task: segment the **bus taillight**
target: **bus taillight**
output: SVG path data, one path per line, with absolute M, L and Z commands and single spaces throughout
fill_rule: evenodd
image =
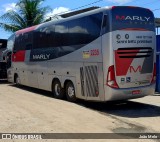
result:
M 113 65 L 109 67 L 107 76 L 107 80 L 106 85 L 107 85 L 113 88 L 119 88 L 118 84 L 117 84 L 115 76 L 114 65 Z
M 153 74 L 151 84 L 152 82 L 152 84 L 156 82 L 156 63 L 154 63 Z

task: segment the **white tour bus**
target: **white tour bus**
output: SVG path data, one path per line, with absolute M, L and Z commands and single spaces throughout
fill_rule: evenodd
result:
M 11 67 L 8 71 L 8 81 L 14 83 L 41 89 L 51 91 L 53 92 L 54 97 L 60 99 L 66 96 L 69 101 L 74 101 L 78 98 L 86 100 L 99 101 L 123 100 L 137 98 L 154 94 L 156 74 L 155 71 L 155 33 L 154 16 L 152 12 L 148 9 L 138 7 L 124 6 L 116 6 L 112 7 L 96 8 L 88 11 L 82 10 L 77 14 L 73 13 L 60 19 L 55 20 L 31 27 L 18 31 L 8 39 L 10 48 L 13 48 L 12 55 L 12 63 Z

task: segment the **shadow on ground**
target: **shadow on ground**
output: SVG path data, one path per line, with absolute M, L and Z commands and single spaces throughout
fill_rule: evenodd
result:
M 76 104 L 92 110 L 97 111 L 100 113 L 102 113 L 105 115 L 109 115 L 109 114 L 117 116 L 132 118 L 145 117 L 159 117 L 160 115 L 160 106 L 158 106 L 154 105 L 151 101 L 151 104 L 147 104 L 138 102 L 133 101 L 135 100 L 127 101 L 122 101 L 108 102 L 104 103 L 94 102 L 89 102 L 82 100 L 78 100 L 76 103 Z M 52 97 L 52 93 L 47 91 L 45 91 L 38 89 L 33 88 L 24 86 L 19 86 L 19 88 L 24 90 L 27 91 L 36 93 L 40 95 L 42 95 L 48 97 Z M 156 95 L 154 95 L 155 99 L 160 99 L 160 96 Z M 10 86 L 15 87 L 17 86 L 11 84 Z M 53 97 L 52 99 L 54 99 Z
M 87 108 L 98 111 L 101 113 L 106 114 L 110 114 L 118 116 L 131 118 L 146 117 L 159 117 L 160 115 L 160 107 L 153 104 L 147 104 L 138 102 L 134 102 L 134 100 L 130 101 L 121 101 L 113 102 L 101 103 L 83 102 L 81 101 L 80 105 L 82 105 L 86 107 Z M 155 96 L 154 96 L 152 97 L 157 97 Z
M 7 80 L 0 80 L 0 84 L 9 84 Z
M 8 84 L 12 87 L 19 88 L 26 91 L 30 92 L 35 93 L 38 95 L 40 95 L 48 97 L 53 97 L 52 93 L 48 91 L 43 90 L 30 87 L 26 86 L 22 86 L 22 85 L 17 86 L 13 84 Z

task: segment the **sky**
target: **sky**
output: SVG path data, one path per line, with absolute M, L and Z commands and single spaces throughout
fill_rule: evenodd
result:
M 49 6 L 51 9 L 51 11 L 47 13 L 46 17 L 56 14 L 69 11 L 73 11 L 73 10 L 77 9 L 77 10 L 93 6 L 105 7 L 106 6 L 115 6 L 119 5 L 132 6 L 136 6 L 148 8 L 153 11 L 155 17 L 156 17 L 160 18 L 160 0 L 74 0 L 55 0 L 57 1 L 50 0 L 46 0 L 40 5 L 45 6 Z M 16 9 L 15 7 L 18 0 L 0 0 L 0 16 L 2 15 L 9 10 Z M 0 39 L 7 39 L 12 33 L 4 31 L 1 27 L 0 29 Z

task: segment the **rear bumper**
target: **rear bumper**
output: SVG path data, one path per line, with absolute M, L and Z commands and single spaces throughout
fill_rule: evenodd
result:
M 155 92 L 155 84 L 154 84 L 147 86 L 143 87 L 139 87 L 126 89 L 115 89 L 109 88 L 109 90 L 108 89 L 105 89 L 109 91 L 105 91 L 106 92 L 105 95 L 105 101 L 121 100 L 125 100 L 138 98 L 143 97 L 149 95 L 153 95 Z M 136 94 L 132 92 L 137 92 L 135 91 L 141 92 Z

